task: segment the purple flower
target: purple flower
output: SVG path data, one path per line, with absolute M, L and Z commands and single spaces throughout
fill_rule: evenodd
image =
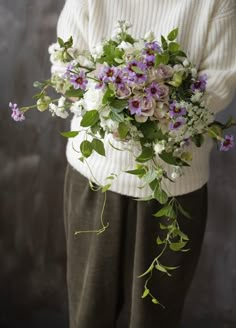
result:
M 22 111 L 21 112 L 16 103 L 14 104 L 13 105 L 10 101 L 9 106 L 12 111 L 11 118 L 12 116 L 13 120 L 18 122 L 21 121 L 25 120 L 25 117 L 23 112 Z
M 70 80 L 71 84 L 73 85 L 75 89 L 80 89 L 85 90 L 86 88 L 86 84 L 87 86 L 88 80 L 86 78 L 85 72 L 81 70 L 79 74 L 72 74 Z
M 220 149 L 218 150 L 223 151 L 227 151 L 234 146 L 234 139 L 233 135 L 226 135 L 225 134 L 224 139 L 222 142 L 221 140 Z
M 137 98 L 134 98 L 129 100 L 129 109 L 131 114 L 141 115 L 142 111 L 142 104 L 141 100 Z
M 115 70 L 114 79 L 114 83 L 117 88 L 123 88 L 126 82 L 127 82 L 127 78 L 124 74 L 124 73 L 121 69 L 117 69 Z
M 73 63 L 69 63 L 66 68 L 66 70 L 64 74 L 63 73 L 63 78 L 67 79 L 65 78 L 70 78 L 70 77 L 72 74 L 71 70 L 72 72 L 75 66 Z
M 152 99 L 153 98 L 157 99 L 159 98 L 160 88 L 159 84 L 155 82 L 152 82 L 150 86 L 146 88 L 145 87 L 145 91 L 146 93 L 148 98 Z
M 128 80 L 135 83 L 140 84 L 144 83 L 147 79 L 146 71 L 147 67 L 145 64 L 145 63 L 139 61 L 133 60 L 131 62 L 130 61 L 125 69 L 125 70 L 128 74 Z M 135 71 L 135 66 L 139 72 Z
M 158 84 L 157 82 L 152 82 L 146 89 L 145 87 L 145 91 L 146 93 L 148 98 L 152 99 L 153 98 L 157 99 L 161 99 L 167 96 L 169 92 L 169 88 L 166 86 L 162 84 Z
M 170 109 L 169 113 L 171 118 L 177 117 L 178 116 L 182 116 L 186 114 L 186 108 L 182 107 L 178 107 L 176 106 L 177 102 L 175 101 L 174 101 L 170 104 L 169 109 Z
M 207 82 L 207 75 L 205 74 L 199 76 L 198 80 L 197 80 L 191 85 L 191 89 L 193 92 L 197 91 L 201 91 L 201 92 L 205 91 Z
M 114 82 L 115 78 L 115 67 L 103 66 L 101 71 L 99 77 L 102 78 L 103 82 L 107 83 L 112 82 Z
M 179 128 L 183 125 L 184 125 L 186 121 L 185 120 L 183 117 L 177 117 L 175 121 L 175 122 L 170 123 L 169 127 L 171 131 L 172 130 L 175 130 Z
M 143 53 L 146 57 L 147 58 L 151 58 L 149 57 L 153 58 L 153 55 L 155 59 L 155 54 L 156 52 L 160 53 L 161 52 L 161 48 L 159 44 L 155 41 L 153 42 L 147 42 L 145 43 L 145 47 L 143 51 Z

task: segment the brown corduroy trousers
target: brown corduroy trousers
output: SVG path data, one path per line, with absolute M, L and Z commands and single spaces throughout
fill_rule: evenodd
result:
M 110 222 L 106 231 L 99 235 L 92 233 L 83 233 L 75 236 L 75 231 L 94 230 L 100 229 L 100 216 L 103 204 L 104 194 L 90 190 L 88 181 L 68 164 L 65 180 L 65 224 L 67 247 L 67 276 L 69 300 L 70 328 L 179 328 L 186 294 L 191 283 L 198 262 L 205 229 L 207 214 L 207 185 L 196 191 L 177 197 L 181 204 L 191 215 L 193 219 L 188 219 L 180 215 L 178 221 L 183 232 L 189 236 L 188 252 L 175 252 L 167 249 L 160 262 L 168 266 L 181 266 L 177 269 L 172 271 L 172 277 L 155 270 L 149 285 L 153 293 L 166 308 L 153 304 L 150 298 L 141 299 L 145 278 L 136 278 L 144 272 L 163 247 L 156 245 L 156 238 L 164 232 L 159 227 L 160 220 L 151 215 L 159 210 L 161 206 L 157 201 L 139 202 L 127 196 L 108 191 L 104 215 L 104 223 Z

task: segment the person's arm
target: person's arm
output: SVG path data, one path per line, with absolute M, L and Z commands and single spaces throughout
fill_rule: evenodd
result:
M 236 86 L 236 4 L 235 0 L 226 0 L 221 2 L 221 7 L 212 19 L 210 23 L 207 41 L 204 47 L 204 55 L 200 65 L 200 74 L 208 74 L 208 80 L 207 89 L 209 93 L 209 109 L 215 113 L 219 112 L 224 109 L 232 100 L 235 94 Z
M 67 0 L 59 17 L 57 25 L 57 36 L 66 41 L 72 36 L 73 38 L 73 46 L 79 49 L 80 51 L 88 49 L 88 23 L 89 19 L 88 10 L 88 0 Z M 51 70 L 52 73 L 61 71 L 62 67 L 57 65 L 56 63 L 52 63 Z

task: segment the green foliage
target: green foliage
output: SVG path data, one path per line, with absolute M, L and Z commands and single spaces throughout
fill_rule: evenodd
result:
M 160 154 L 157 155 L 165 162 L 171 165 L 182 166 L 191 166 L 186 162 L 184 161 L 179 158 L 174 156 L 172 153 L 168 152 L 166 152 L 165 150 Z
M 69 138 L 73 138 L 79 134 L 79 131 L 69 131 L 65 132 L 61 132 L 60 134 L 64 137 Z
M 66 91 L 65 96 L 69 98 L 72 97 L 78 98 L 82 98 L 85 92 L 85 91 L 81 89 L 77 89 L 77 90 L 72 87 L 70 89 Z
M 136 158 L 136 162 L 143 163 L 144 163 L 153 158 L 154 154 L 153 148 L 151 147 L 143 147 L 142 149 L 142 153 Z
M 117 63 L 117 59 L 122 59 L 124 52 L 122 49 L 117 48 L 118 45 L 117 42 L 113 41 L 114 40 L 109 40 L 103 47 L 103 54 L 101 58 L 99 59 L 98 60 L 99 63 L 104 63 L 105 61 L 108 65 L 112 66 L 112 65 L 116 66 L 120 64 Z M 116 61 L 114 60 L 115 58 L 116 60 Z
M 125 139 L 128 134 L 129 130 L 129 128 L 125 123 L 121 122 L 120 121 L 118 128 L 119 137 L 122 139 Z
M 178 28 L 176 28 L 170 32 L 167 37 L 167 38 L 169 41 L 173 41 L 177 38 L 178 34 Z
M 164 53 L 160 54 L 157 54 L 155 60 L 155 67 L 156 67 L 160 64 L 168 64 L 169 60 L 170 57 L 168 53 Z
M 99 120 L 99 114 L 97 110 L 90 110 L 92 111 L 87 111 L 84 115 L 81 121 L 80 125 L 83 127 L 88 127 L 92 126 L 98 122 Z
M 181 242 L 172 243 L 169 245 L 170 249 L 174 251 L 179 251 L 183 249 L 187 243 L 186 241 L 179 241 Z
M 91 142 L 86 140 L 85 139 L 82 143 L 81 141 L 80 148 L 81 152 L 84 157 L 87 158 L 91 155 L 93 150 L 93 146 Z
M 119 113 L 123 111 L 124 109 L 128 107 L 128 101 L 124 99 L 114 99 L 110 104 L 111 110 L 114 112 Z
M 158 217 L 162 217 L 164 216 L 174 219 L 176 218 L 176 214 L 174 210 L 173 206 L 172 206 L 169 204 L 163 207 L 157 212 L 154 214 L 153 215 L 153 216 Z
M 102 156 L 105 156 L 105 150 L 103 142 L 101 140 L 94 138 L 92 141 L 92 146 L 95 151 Z
M 105 104 L 110 103 L 115 99 L 115 95 L 114 90 L 110 89 L 112 88 L 107 87 L 107 88 L 104 95 L 102 100 L 102 104 L 105 105 Z
M 194 143 L 197 147 L 201 147 L 202 143 L 203 145 L 204 140 L 204 136 L 200 134 L 198 134 L 196 135 L 191 138 Z
M 161 204 L 166 204 L 168 200 L 168 196 L 166 192 L 160 187 L 160 184 L 154 191 L 154 198 Z

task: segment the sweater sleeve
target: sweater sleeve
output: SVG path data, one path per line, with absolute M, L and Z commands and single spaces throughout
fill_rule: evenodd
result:
M 73 46 L 79 49 L 80 51 L 88 49 L 88 20 L 89 14 L 88 16 L 87 0 L 66 0 L 66 2 L 59 17 L 57 25 L 57 36 L 66 41 L 72 36 L 73 38 Z M 52 65 L 51 66 L 51 73 L 64 73 L 66 65 L 61 63 L 51 61 Z
M 210 23 L 206 45 L 204 45 L 204 54 L 200 66 L 200 74 L 207 74 L 208 78 L 207 90 L 209 95 L 209 109 L 215 113 L 222 111 L 232 100 L 235 94 L 236 86 L 236 9 L 235 2 L 230 0 L 226 3 L 231 6 L 223 6 L 216 16 L 212 18 Z
M 57 35 L 65 41 L 72 35 L 74 42 L 74 46 L 81 50 L 88 49 L 88 9 L 87 0 L 67 0 L 62 11 L 58 20 L 57 29 Z

